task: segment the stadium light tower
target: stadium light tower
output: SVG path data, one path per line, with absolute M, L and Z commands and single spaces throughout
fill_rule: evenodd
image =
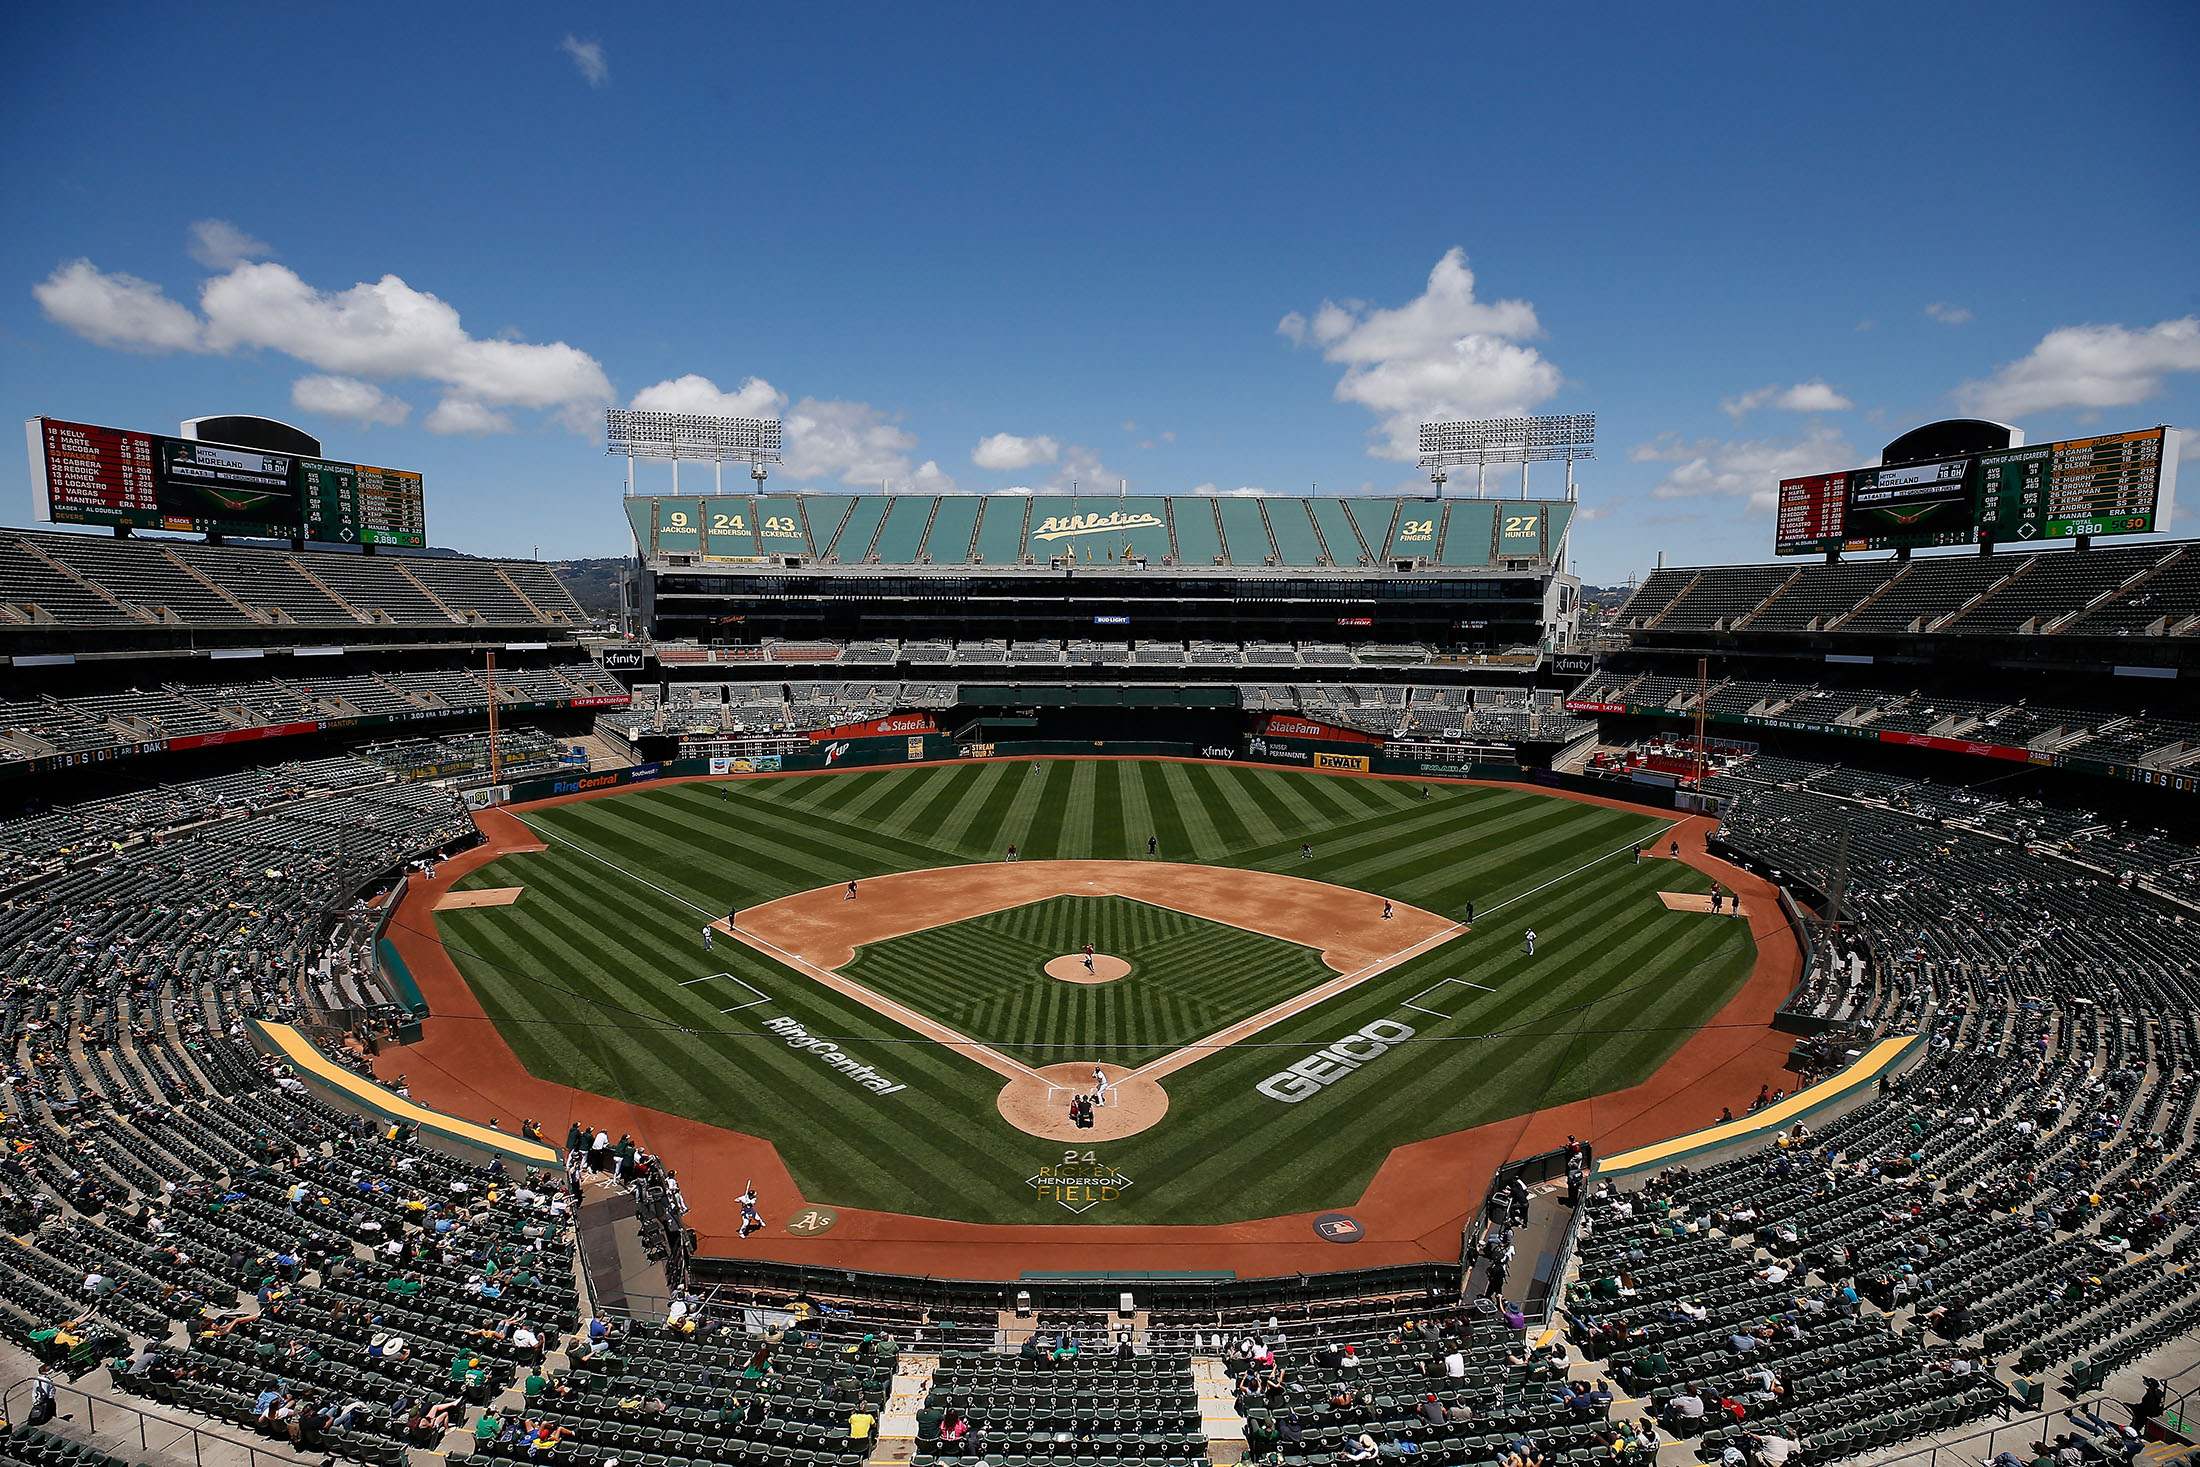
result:
M 678 467 L 682 459 L 712 462 L 717 493 L 723 493 L 722 464 L 729 459 L 750 464 L 750 476 L 760 493 L 769 471 L 764 466 L 782 462 L 782 426 L 778 420 L 612 409 L 606 411 L 607 454 L 624 454 L 628 461 L 627 496 L 634 494 L 634 465 L 637 458 L 669 459 L 672 464 L 674 493 L 678 493 Z
M 1419 466 L 1428 470 L 1440 498 L 1452 467 L 1468 464 L 1477 466 L 1477 498 L 1484 497 L 1488 464 L 1520 463 L 1520 498 L 1527 499 L 1529 462 L 1563 460 L 1566 465 L 1566 501 L 1578 498 L 1572 471 L 1574 460 L 1594 457 L 1595 414 L 1587 413 L 1425 423 L 1419 429 Z

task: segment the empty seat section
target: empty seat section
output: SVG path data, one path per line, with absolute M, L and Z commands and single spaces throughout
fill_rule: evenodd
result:
M 1174 541 L 1179 564 L 1188 567 L 1210 566 L 1217 563 L 1223 554 L 1222 538 L 1215 514 L 1215 499 L 1207 496 L 1178 496 L 1170 501 Z
M 28 612 L 33 606 L 58 622 L 115 623 L 131 621 L 129 614 L 37 557 L 18 541 L 0 539 L 0 601 Z
M 1440 562 L 1448 566 L 1485 566 L 1492 562 L 1493 540 L 1500 505 L 1485 501 L 1458 501 L 1449 505 L 1444 520 Z
M 1275 545 L 1279 564 L 1307 566 L 1318 564 L 1322 558 L 1322 550 L 1305 500 L 1296 498 L 1265 500 L 1261 506 L 1266 512 L 1270 536 Z
M 1309 502 L 1312 516 L 1318 528 L 1332 564 L 1347 567 L 1360 565 L 1373 557 L 1363 543 L 1343 502 L 1335 499 L 1317 499 Z
M 167 609 L 184 621 L 198 624 L 253 623 L 253 618 L 170 559 L 159 542 L 99 539 L 86 536 L 41 535 L 36 538 L 41 552 L 65 564 L 124 603 L 154 610 Z
M 1032 504 L 1028 496 L 1002 496 L 985 499 L 976 537 L 975 557 L 980 563 L 996 566 L 1017 564 L 1022 556 L 1025 533 L 1025 517 Z
M 892 501 L 883 496 L 860 496 L 854 499 L 849 512 L 829 550 L 829 554 L 839 563 L 847 565 L 861 564 L 869 557 L 873 541 Z
M 934 565 L 958 565 L 968 563 L 982 499 L 974 495 L 953 495 L 940 497 L 921 550 Z
M 1794 565 L 1728 567 L 1706 572 L 1701 580 L 1673 605 L 1659 624 L 1662 629 L 1705 629 L 1717 622 L 1731 623 L 1748 615 L 1798 572 Z
M 1756 612 L 1748 624 L 1749 631 L 1803 630 L 1813 621 L 1830 622 L 1850 612 L 1868 596 L 1886 583 L 1901 566 L 1895 561 L 1881 560 L 1802 565 L 1800 578 Z
M 406 559 L 402 562 L 408 571 L 444 604 L 461 615 L 476 613 L 486 622 L 500 624 L 540 625 L 540 620 L 498 572 L 495 562 L 456 559 Z
M 1840 632 L 1901 631 L 1916 619 L 1928 624 L 1959 609 L 1963 604 L 2018 568 L 2019 559 L 2005 556 L 1982 557 L 1974 555 L 1913 560 L 1909 573 L 1870 605 L 1839 626 Z
M 547 566 L 532 562 L 507 562 L 502 564 L 503 572 L 544 616 L 577 624 L 588 621 L 587 615 L 563 584 Z
M 282 610 L 291 620 L 304 624 L 354 624 L 354 616 L 311 582 L 283 553 L 269 551 L 183 544 L 172 547 L 172 552 L 244 604 L 262 610 Z
M 413 625 L 451 625 L 452 618 L 408 575 L 397 560 L 381 555 L 307 554 L 301 561 L 313 574 L 353 608 L 369 613 L 382 612 L 394 623 Z
M 887 513 L 877 535 L 872 554 L 882 565 L 913 565 L 928 528 L 931 511 L 937 500 L 930 496 L 900 495 L 887 500 Z

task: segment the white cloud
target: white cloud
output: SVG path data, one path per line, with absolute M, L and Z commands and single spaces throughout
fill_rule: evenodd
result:
M 1121 476 L 1104 465 L 1096 450 L 1072 443 L 1062 450 L 1059 466 L 1044 484 L 1043 491 L 1099 494 L 1115 492 Z
M 1419 424 L 1445 417 L 1492 417 L 1524 412 L 1556 395 L 1563 382 L 1558 368 L 1521 340 L 1542 334 L 1532 305 L 1519 299 L 1485 303 L 1474 298 L 1474 276 L 1462 249 L 1454 246 L 1435 264 L 1423 294 L 1395 309 L 1373 308 L 1360 301 L 1325 301 L 1310 318 L 1294 311 L 1278 322 L 1277 331 L 1297 345 L 1318 345 L 1325 359 L 1347 367 L 1335 390 L 1335 399 L 1365 405 L 1379 420 L 1372 455 L 1409 461 L 1416 457 Z
M 1974 314 L 1969 308 L 1938 301 L 1927 304 L 1923 309 L 1923 314 L 1933 320 L 1950 325 L 1959 325 L 1971 322 L 1974 318 Z
M 2172 373 L 2200 371 L 2200 317 L 2187 316 L 2135 331 L 2119 325 L 2062 327 L 2048 333 L 2027 356 L 2003 366 L 1992 378 L 1965 383 L 1954 395 L 1970 410 L 1997 419 L 2060 409 L 2121 407 L 2137 403 L 2157 393 L 2164 377 Z
M 935 460 L 925 460 L 912 474 L 909 488 L 915 493 L 953 493 L 958 492 L 956 480 L 939 468 Z
M 560 43 L 559 49 L 568 56 L 591 88 L 600 88 L 608 83 L 608 58 L 604 44 L 595 40 L 583 41 L 568 32 Z
M 1779 480 L 1861 465 L 1861 460 L 1838 429 L 1819 425 L 1799 437 L 1732 440 L 1685 440 L 1673 432 L 1630 449 L 1629 460 L 1640 463 L 1663 463 L 1672 465 L 1651 491 L 1653 497 L 1666 500 L 1710 496 L 1740 500 L 1748 514 L 1769 513 L 1776 505 Z
M 509 431 L 511 424 L 497 409 L 515 407 L 548 410 L 572 428 L 585 429 L 611 397 L 609 381 L 594 357 L 562 342 L 544 344 L 474 338 L 465 331 L 456 308 L 392 275 L 335 293 L 319 291 L 283 265 L 244 261 L 207 280 L 200 291 L 201 315 L 166 297 L 158 286 L 125 274 L 107 274 L 81 259 L 62 267 L 32 292 L 53 320 L 100 344 L 129 350 L 228 352 L 251 349 L 276 350 L 324 372 L 368 380 L 424 379 L 448 389 L 447 403 L 428 422 L 466 425 L 449 431 Z
M 454 395 L 445 397 L 424 421 L 423 425 L 429 432 L 444 435 L 483 435 L 513 431 L 513 425 L 508 417 L 475 400 Z
M 1037 463 L 1054 461 L 1059 457 L 1060 447 L 1056 439 L 1046 435 L 1022 437 L 1003 432 L 981 438 L 971 454 L 972 462 L 980 468 L 999 471 L 1014 471 L 1030 467 Z
M 1229 496 L 1240 497 L 1260 497 L 1268 492 L 1263 488 L 1255 486 L 1242 486 L 1226 492 Z
M 1204 482 L 1192 488 L 1191 494 L 1211 496 L 1217 493 L 1217 486 L 1211 482 Z
M 909 455 L 918 440 L 868 403 L 804 398 L 790 409 L 784 419 L 786 469 L 793 477 L 806 481 L 833 479 L 845 484 L 907 486 L 911 476 Z
M 765 418 L 776 416 L 788 399 L 768 381 L 751 375 L 732 393 L 725 392 L 711 379 L 692 373 L 658 382 L 635 393 L 629 404 L 635 410 L 684 413 L 711 416 Z
M 635 393 L 629 405 L 635 409 L 739 417 L 782 417 L 785 472 L 802 481 L 830 480 L 866 488 L 885 484 L 896 491 L 954 492 L 957 481 L 930 459 L 913 470 L 909 460 L 918 440 L 868 403 L 805 398 L 787 410 L 788 396 L 767 380 L 751 375 L 730 393 L 700 374 L 691 373 L 656 383 Z
M 123 350 L 152 353 L 204 350 L 200 322 L 188 308 L 165 297 L 160 286 L 127 274 L 102 272 L 87 259 L 79 259 L 57 268 L 49 278 L 32 289 L 34 297 L 52 320 L 96 344 Z
M 1138 424 L 1133 420 L 1125 420 L 1120 425 L 1123 432 L 1128 433 L 1136 433 Z
M 1752 411 L 1768 405 L 1783 410 L 1797 412 L 1826 412 L 1847 410 L 1854 404 L 1821 378 L 1785 387 L 1775 383 L 1723 400 L 1720 405 L 1722 410 L 1737 421 Z
M 213 270 L 226 270 L 241 262 L 273 255 L 271 247 L 224 219 L 209 218 L 193 222 L 189 227 L 188 253 L 192 259 Z
M 1162 441 L 1172 444 L 1177 441 L 1177 435 L 1173 430 L 1163 432 L 1159 435 Z
M 321 374 L 300 377 L 292 384 L 291 402 L 304 411 L 353 423 L 362 428 L 374 426 L 398 426 L 410 415 L 411 404 L 388 394 L 373 384 L 354 378 Z

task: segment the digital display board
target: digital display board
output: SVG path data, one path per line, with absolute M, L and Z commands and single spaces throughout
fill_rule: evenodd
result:
M 315 541 L 415 547 L 425 544 L 423 481 L 418 473 L 306 459 L 301 460 L 301 485 L 307 538 Z
M 1784 480 L 1779 484 L 1775 548 L 1781 554 L 1876 550 L 2138 534 L 2170 528 L 2179 442 L 2176 429 L 2154 428 L 1943 459 Z
M 26 423 L 36 519 L 46 522 L 177 530 L 412 548 L 425 546 L 423 478 L 413 473 L 36 417 Z
M 2067 441 L 1988 454 L 1981 457 L 1980 529 L 1999 541 L 2142 533 L 2156 529 L 2162 505 L 2163 455 L 2173 447 L 2161 429 Z
M 1965 544 L 1975 537 L 1975 515 L 1970 484 L 1972 459 L 1960 458 L 1848 472 L 1843 534 L 1847 540 L 1863 539 L 1885 549 Z

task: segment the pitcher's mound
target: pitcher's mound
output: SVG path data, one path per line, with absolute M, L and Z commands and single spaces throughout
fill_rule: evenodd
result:
M 1101 1104 L 1095 1108 L 1092 1128 L 1078 1128 L 1068 1115 L 1074 1095 L 1095 1093 L 1092 1061 L 1054 1064 L 1036 1072 L 1038 1078 L 1019 1078 L 1007 1082 L 996 1101 L 1003 1117 L 1020 1130 L 1044 1138 L 1088 1145 L 1120 1139 L 1142 1132 L 1160 1121 L 1168 1110 L 1168 1096 L 1157 1081 L 1132 1077 L 1128 1068 L 1104 1063 L 1099 1066 L 1110 1084 Z
M 1106 983 L 1127 976 L 1131 970 L 1128 961 L 1110 955 L 1095 954 L 1092 959 L 1092 967 L 1088 970 L 1084 955 L 1080 953 L 1060 956 L 1047 962 L 1044 967 L 1048 975 L 1057 979 L 1084 984 Z

